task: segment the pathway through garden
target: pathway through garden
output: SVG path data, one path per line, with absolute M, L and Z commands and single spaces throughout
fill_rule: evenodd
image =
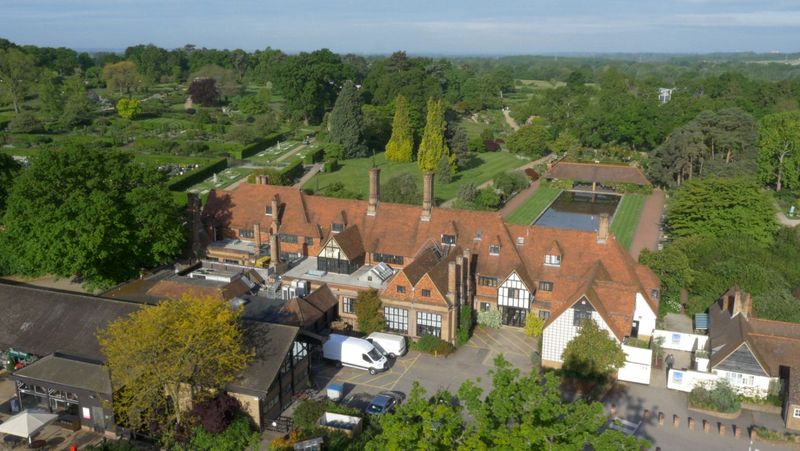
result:
M 665 202 L 665 193 L 659 189 L 655 189 L 647 198 L 642 208 L 638 225 L 629 250 L 632 257 L 638 261 L 639 255 L 644 248 L 656 251 L 660 232 L 660 224 Z
M 515 131 L 516 131 L 520 128 L 516 121 L 510 114 L 510 109 L 504 109 L 502 110 L 506 123 Z

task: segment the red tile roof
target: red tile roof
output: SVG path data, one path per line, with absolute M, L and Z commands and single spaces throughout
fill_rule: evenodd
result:
M 563 161 L 555 164 L 544 177 L 551 179 L 563 179 L 579 181 L 603 183 L 630 183 L 640 185 L 650 185 L 650 183 L 640 169 L 635 167 L 624 165 L 617 165 L 593 163 L 584 163 L 564 162 Z
M 514 270 L 535 290 L 534 281 L 550 281 L 555 285 L 552 293 L 542 293 L 543 300 L 553 301 L 553 310 L 567 308 L 578 299 L 580 289 L 591 279 L 592 302 L 602 304 L 616 333 L 623 337 L 630 329 L 630 320 L 623 326 L 623 319 L 633 317 L 636 293 L 641 293 L 656 312 L 657 300 L 650 298 L 651 290 L 659 288 L 658 279 L 648 269 L 638 264 L 612 236 L 606 243 L 599 243 L 594 232 L 508 224 L 495 212 L 434 208 L 430 221 L 420 221 L 421 206 L 381 203 L 375 216 L 367 216 L 367 201 L 305 195 L 296 188 L 246 183 L 229 192 L 211 192 L 204 213 L 206 219 L 225 218 L 221 225 L 230 229 L 249 228 L 258 222 L 263 230 L 269 230 L 273 218 L 264 214 L 265 207 L 276 194 L 280 200 L 280 233 L 319 237 L 330 236 L 332 223 L 345 221 L 348 228 L 355 226 L 361 239 L 364 252 L 400 255 L 412 261 L 405 269 L 417 281 L 424 273 L 416 274 L 414 258 L 428 259 L 425 249 L 441 244 L 442 234 L 455 235 L 457 247 L 470 250 L 475 261 L 474 271 L 478 274 L 505 279 Z M 544 266 L 544 255 L 555 249 L 562 254 L 561 266 Z M 490 255 L 489 246 L 499 247 L 499 255 Z M 426 272 L 434 266 L 419 262 Z M 602 270 L 590 271 L 602 260 Z M 446 274 L 446 263 L 443 270 L 438 271 Z

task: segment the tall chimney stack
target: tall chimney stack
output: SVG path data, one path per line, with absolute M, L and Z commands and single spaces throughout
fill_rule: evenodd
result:
M 276 276 L 277 274 L 277 269 L 279 261 L 279 247 L 278 234 L 273 232 L 270 236 L 270 268 L 273 268 L 275 271 Z
M 448 263 L 448 291 L 447 296 L 451 303 L 456 304 L 457 275 L 457 264 L 454 260 Z
M 597 235 L 597 242 L 603 244 L 607 242 L 609 237 L 609 218 L 608 214 L 604 213 L 599 216 L 599 223 Z
M 278 226 L 280 225 L 279 217 L 279 204 L 277 195 L 274 195 L 271 201 L 271 209 L 273 221 L 273 225 L 274 224 Z
M 260 252 L 261 242 L 261 230 L 260 225 L 259 223 L 255 223 L 253 227 L 254 238 L 255 244 L 255 252 L 256 258 L 257 258 Z
M 433 198 L 433 191 L 434 173 L 429 171 L 423 175 L 423 200 L 421 218 L 422 222 L 429 222 L 432 214 Z
M 463 256 L 462 271 L 464 278 L 464 282 L 462 286 L 462 290 L 465 302 L 466 303 L 472 300 L 472 273 L 471 275 L 472 268 L 472 255 L 471 250 L 467 248 L 463 252 Z
M 369 216 L 376 216 L 380 193 L 380 169 L 374 167 L 369 170 L 369 194 L 367 214 Z

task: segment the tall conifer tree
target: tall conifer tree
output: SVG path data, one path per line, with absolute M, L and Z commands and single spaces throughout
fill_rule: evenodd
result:
M 444 133 L 446 125 L 444 117 L 444 106 L 442 100 L 437 100 L 429 99 L 427 103 L 427 115 L 426 124 L 421 142 L 419 147 L 417 160 L 418 166 L 423 172 L 435 170 L 440 160 L 444 157 L 449 157 L 449 151 L 444 138 Z
M 413 160 L 413 132 L 412 128 L 408 101 L 402 95 L 398 95 L 395 100 L 395 112 L 392 125 L 392 135 L 385 148 L 385 156 L 387 160 L 399 162 L 409 162 Z
M 361 99 L 356 87 L 352 81 L 346 81 L 343 86 L 330 115 L 330 129 L 329 142 L 343 146 L 344 159 L 365 157 L 368 152 L 365 140 L 364 124 Z

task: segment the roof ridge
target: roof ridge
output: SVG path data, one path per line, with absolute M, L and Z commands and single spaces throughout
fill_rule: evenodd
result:
M 783 336 L 781 335 L 775 335 L 766 333 L 754 332 L 749 332 L 748 335 L 753 336 L 766 337 L 790 341 L 795 341 L 800 342 L 800 338 Z

